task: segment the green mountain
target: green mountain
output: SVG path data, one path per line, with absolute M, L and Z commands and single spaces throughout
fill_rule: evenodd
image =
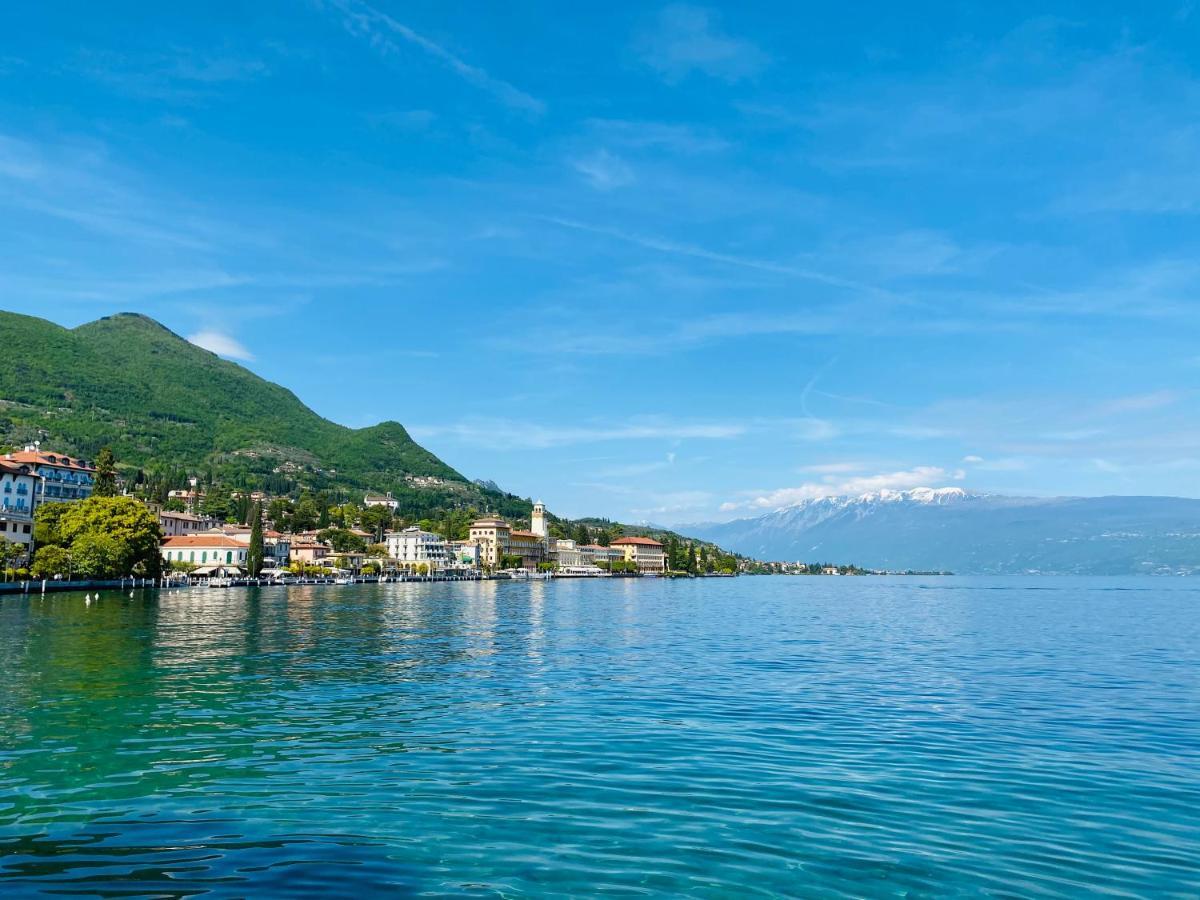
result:
M 136 314 L 118 314 L 70 330 L 36 317 L 0 312 L 0 408 L 0 441 L 16 446 L 39 438 L 44 445 L 87 457 L 110 445 L 125 470 L 167 468 L 205 473 L 228 485 L 271 488 L 280 493 L 295 487 L 347 491 L 392 491 L 412 512 L 472 504 L 516 514 L 529 511 L 527 502 L 506 510 L 516 498 L 471 482 L 414 441 L 401 424 L 389 421 L 364 429 L 350 429 L 322 418 L 302 403 L 293 393 L 183 339 L 152 319 Z
M 532 503 L 484 482 L 472 482 L 415 442 L 400 423 L 388 421 L 364 429 L 351 429 L 322 418 L 284 388 L 191 343 L 145 315 L 122 313 L 71 329 L 34 317 L 0 311 L 0 445 L 19 446 L 39 439 L 45 447 L 92 459 L 103 446 L 112 448 L 124 478 L 142 478 L 148 494 L 163 497 L 169 487 L 184 487 L 190 474 L 227 488 L 263 489 L 274 495 L 295 495 L 303 490 L 323 491 L 331 501 L 359 500 L 365 491 L 392 492 L 405 519 L 461 517 L 469 510 L 492 511 L 527 525 Z M 622 525 L 605 520 L 584 520 L 594 530 L 682 539 L 666 529 Z M 565 533 L 571 522 L 552 517 L 552 522 Z

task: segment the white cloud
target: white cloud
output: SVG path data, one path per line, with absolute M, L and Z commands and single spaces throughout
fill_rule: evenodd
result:
M 230 336 L 215 330 L 208 329 L 195 333 L 186 339 L 193 344 L 223 357 L 245 361 L 251 361 L 255 358 L 247 348 L 234 338 Z
M 964 463 L 973 464 L 983 463 L 984 461 L 983 457 L 976 455 L 967 455 L 962 460 Z
M 597 190 L 606 191 L 631 184 L 635 179 L 632 169 L 619 157 L 604 148 L 586 157 L 574 160 L 571 165 Z
M 836 496 L 851 496 L 884 490 L 901 490 L 929 486 L 948 480 L 964 480 L 966 473 L 960 469 L 951 471 L 935 466 L 919 466 L 909 470 L 858 476 L 839 480 L 830 476 L 820 483 L 812 482 L 793 487 L 781 488 L 764 492 L 747 492 L 743 499 L 722 503 L 720 509 L 725 512 L 740 510 L 769 510 L 796 504 L 803 501 Z
M 470 419 L 455 423 L 436 425 L 418 425 L 409 429 L 411 434 L 419 440 L 447 437 L 469 444 L 500 449 L 544 448 L 619 440 L 731 439 L 745 434 L 747 426 L 727 423 L 680 423 L 654 419 L 633 420 L 622 423 L 573 426 L 558 426 L 503 419 Z
M 383 55 L 403 55 L 402 51 L 388 35 L 394 35 L 424 51 L 441 62 L 462 79 L 488 92 L 510 107 L 537 114 L 544 112 L 545 104 L 540 100 L 499 79 L 493 77 L 482 68 L 469 64 L 439 44 L 427 38 L 383 12 L 368 4 L 354 0 L 330 0 L 330 5 L 343 13 L 345 27 L 353 35 L 367 39 L 371 46 Z
M 705 9 L 681 3 L 667 6 L 657 16 L 653 28 L 643 33 L 637 42 L 637 47 L 644 62 L 656 70 L 667 83 L 677 83 L 695 70 L 732 83 L 753 76 L 769 63 L 768 55 L 751 42 L 724 34 L 719 30 L 716 15 Z

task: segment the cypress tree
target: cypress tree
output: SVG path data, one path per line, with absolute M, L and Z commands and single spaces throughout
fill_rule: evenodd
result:
M 260 503 L 255 502 L 251 514 L 251 530 L 247 558 L 248 574 L 252 577 L 258 577 L 262 570 L 264 562 L 264 543 L 262 525 L 262 512 Z

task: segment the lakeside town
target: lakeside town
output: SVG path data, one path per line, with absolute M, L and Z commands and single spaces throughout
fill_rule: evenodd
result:
M 298 580 L 340 580 L 406 578 L 455 579 L 487 577 L 693 577 L 750 574 L 801 575 L 944 574 L 940 572 L 889 573 L 842 564 L 795 562 L 764 562 L 730 554 L 702 542 L 623 534 L 620 528 L 593 528 L 577 523 L 568 537 L 540 501 L 533 504 L 528 523 L 465 509 L 436 524 L 427 519 L 411 524 L 398 515 L 399 501 L 389 493 L 365 492 L 358 501 L 322 506 L 306 493 L 294 499 L 265 493 L 202 487 L 197 477 L 187 478 L 187 487 L 168 489 L 162 502 L 130 494 L 123 486 L 108 450 L 93 461 L 31 445 L 0 455 L 0 559 L 7 579 L 101 579 L 119 577 L 165 577 L 210 584 L 248 580 L 286 583 Z M 87 518 L 94 533 L 61 533 L 62 506 L 105 498 L 122 501 L 123 505 Z M 151 543 L 155 558 L 135 559 L 129 548 L 117 546 L 132 509 L 141 513 L 143 535 L 125 542 L 138 544 L 145 556 Z
M 247 578 L 274 580 L 409 576 L 462 577 L 503 574 L 515 577 L 663 576 L 672 572 L 673 562 L 683 574 L 736 574 L 741 561 L 694 542 L 678 547 L 644 536 L 617 534 L 577 525 L 573 537 L 556 536 L 545 505 L 534 503 L 527 528 L 496 515 L 472 516 L 449 525 L 464 533 L 460 539 L 397 517 L 398 501 L 389 493 L 364 493 L 359 502 L 320 508 L 306 495 L 295 501 L 257 491 L 230 491 L 215 499 L 193 476 L 186 487 L 171 489 L 162 503 L 131 497 L 121 489 L 110 454 L 93 461 L 31 445 L 0 456 L 0 550 L 6 568 L 33 578 L 97 578 L 135 574 L 133 564 L 126 573 L 91 542 L 77 547 L 52 535 L 55 516 L 38 510 L 107 497 L 141 505 L 158 543 L 159 573 L 205 581 Z M 141 562 L 144 575 L 156 567 Z

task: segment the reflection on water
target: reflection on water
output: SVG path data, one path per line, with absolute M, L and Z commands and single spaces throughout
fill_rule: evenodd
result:
M 780 579 L 418 584 L 104 595 L 93 605 L 67 594 L 0 599 L 0 896 L 53 891 L 162 896 L 289 893 L 588 894 L 604 891 L 703 895 L 1012 893 L 1066 896 L 1101 888 L 1115 893 L 1195 895 L 1200 889 L 1200 659 L 1200 592 L 1184 581 Z

